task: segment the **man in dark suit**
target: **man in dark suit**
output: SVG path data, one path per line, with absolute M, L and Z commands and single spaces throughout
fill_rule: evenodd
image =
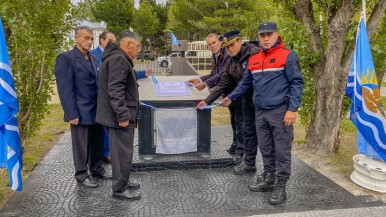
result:
M 120 39 L 119 46 L 111 42 L 108 43 L 102 57 L 103 63 L 100 75 L 98 81 L 99 90 L 98 95 L 98 104 L 97 108 L 96 121 L 106 127 L 108 131 L 113 179 L 112 181 L 113 197 L 132 200 L 140 199 L 141 195 L 130 190 L 141 188 L 138 183 L 134 183 L 129 180 L 133 156 L 134 131 L 136 126 L 139 106 L 139 100 L 137 79 L 132 60 L 136 58 L 141 48 L 141 37 L 136 33 L 129 31 L 125 31 L 120 34 Z
M 89 176 L 88 170 L 90 170 L 90 174 L 96 177 L 104 178 L 105 171 L 102 166 L 103 160 L 103 149 L 102 126 L 95 122 L 96 112 L 98 65 L 97 59 L 93 56 L 89 54 L 93 39 L 93 31 L 88 27 L 84 26 L 80 26 L 75 29 L 75 34 L 74 38 L 77 44 L 72 50 L 60 54 L 56 59 L 55 72 L 56 80 L 59 96 L 64 113 L 64 120 L 70 123 L 73 155 L 75 170 L 75 177 L 78 182 L 89 188 L 95 188 L 99 186 L 98 182 Z

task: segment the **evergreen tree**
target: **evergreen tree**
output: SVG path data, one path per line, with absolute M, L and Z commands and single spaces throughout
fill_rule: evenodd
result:
M 119 36 L 120 32 L 127 30 L 131 27 L 131 23 L 133 19 L 134 9 L 134 0 L 95 0 L 95 7 L 92 8 L 92 12 L 97 21 L 105 21 L 107 24 L 107 28 L 112 32 Z

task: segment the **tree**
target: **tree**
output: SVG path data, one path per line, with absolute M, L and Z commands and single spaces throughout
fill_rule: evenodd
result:
M 80 1 L 76 6 L 76 13 L 74 16 L 75 19 L 82 20 L 88 20 L 92 22 L 98 22 L 94 16 L 93 13 L 92 9 L 95 7 L 95 1 L 93 0 L 83 0 L 85 1 Z
M 212 32 L 219 34 L 227 32 L 234 29 L 241 30 L 245 30 L 253 24 L 257 23 L 258 18 L 257 14 L 260 14 L 260 10 L 255 1 L 249 0 L 227 0 L 229 1 L 217 0 L 208 1 L 206 0 L 177 0 L 172 2 L 171 8 L 169 11 L 169 28 L 182 38 L 187 38 L 191 40 L 201 40 L 208 34 Z M 255 26 L 255 36 L 256 32 L 257 26 Z M 265 1 L 260 4 L 265 4 Z M 247 33 L 249 36 L 249 29 Z
M 72 19 L 73 12 L 73 7 L 70 0 L 43 1 L 39 0 L 33 0 L 27 1 L 19 0 L 0 2 L 0 15 L 3 19 L 7 34 L 7 43 L 10 56 L 11 65 L 19 102 L 19 112 L 18 116 L 19 128 L 23 144 L 27 142 L 28 137 L 34 134 L 39 128 L 42 119 L 47 110 L 47 103 L 53 93 L 55 57 L 66 47 L 66 39 L 71 33 L 74 23 Z
M 322 153 L 334 152 L 338 150 L 339 144 L 339 137 L 340 127 L 343 110 L 343 100 L 351 59 L 354 52 L 354 41 L 352 28 L 356 29 L 359 20 L 360 6 L 359 2 L 342 0 L 338 1 L 306 0 L 300 0 L 298 1 L 286 1 L 286 3 L 294 13 L 304 27 L 305 34 L 309 35 L 309 44 L 310 54 L 316 57 L 315 63 L 310 65 L 312 78 L 315 85 L 316 95 L 316 99 L 312 115 L 312 120 L 307 132 L 306 138 L 307 146 Z M 367 27 L 370 41 L 373 38 L 386 9 L 386 1 L 381 0 L 375 4 L 372 10 L 367 23 Z
M 165 45 L 167 40 L 165 36 L 165 32 L 168 21 L 168 13 L 170 6 L 170 2 L 168 1 L 164 4 L 157 4 L 155 0 L 141 0 L 140 3 L 145 2 L 146 2 L 151 5 L 155 14 L 156 14 L 159 21 L 158 30 L 150 39 L 150 42 L 157 52 L 158 53 L 166 53 L 166 50 Z
M 386 16 L 384 16 L 379 26 L 379 28 L 371 43 L 371 49 L 373 56 L 375 66 L 375 70 L 377 75 L 378 83 L 381 87 L 382 79 L 386 73 L 386 54 L 385 50 L 386 46 L 386 39 L 385 41 L 386 35 Z
M 135 11 L 135 12 L 132 24 L 134 31 L 141 35 L 143 39 L 143 43 L 146 47 L 152 44 L 146 44 L 148 41 L 148 39 L 152 39 L 153 36 L 158 32 L 159 28 L 159 23 L 160 23 L 156 13 L 153 11 L 153 7 L 149 4 L 146 2 L 142 2 L 140 5 L 139 9 Z
M 134 11 L 134 0 L 95 0 L 95 7 L 92 8 L 92 12 L 95 18 L 100 21 L 105 21 L 109 30 L 117 35 L 119 35 L 122 31 L 127 30 L 130 28 L 133 17 Z
M 202 33 L 199 28 L 194 24 L 203 19 L 205 11 L 200 11 L 195 4 L 196 0 L 174 0 L 171 5 L 168 16 L 169 21 L 167 25 L 168 29 L 172 30 L 178 38 L 193 39 L 194 35 L 198 35 L 198 37 L 203 37 Z

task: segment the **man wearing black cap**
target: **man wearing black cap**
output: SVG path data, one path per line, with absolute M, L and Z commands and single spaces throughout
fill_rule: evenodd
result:
M 223 102 L 226 105 L 236 99 L 252 86 L 254 87 L 253 101 L 256 109 L 256 128 L 258 143 L 263 157 L 264 171 L 261 177 L 257 179 L 256 183 L 249 186 L 250 191 L 273 191 L 269 199 L 269 203 L 273 205 L 280 204 L 286 201 L 287 197 L 286 192 L 286 182 L 290 178 L 291 170 L 291 147 L 293 139 L 293 124 L 297 118 L 297 111 L 300 106 L 303 89 L 303 81 L 299 63 L 297 56 L 295 52 L 285 48 L 280 37 L 277 32 L 276 22 L 264 22 L 258 26 L 258 36 L 262 51 L 250 58 L 248 68 L 242 80 L 236 89 L 225 98 Z
M 222 39 L 223 45 L 228 53 L 232 58 L 227 64 L 224 69 L 223 74 L 219 83 L 217 86 L 206 99 L 197 105 L 198 108 L 205 105 L 213 103 L 220 95 L 230 93 L 237 85 L 239 81 L 241 81 L 243 74 L 248 64 L 248 60 L 250 56 L 256 54 L 260 50 L 257 44 L 247 42 L 243 44 L 240 33 L 241 32 L 235 30 L 223 34 Z M 253 87 L 251 87 L 247 92 L 242 99 L 236 100 L 231 104 L 242 112 L 237 118 L 239 125 L 243 132 L 243 142 L 237 145 L 235 156 L 235 163 L 242 162 L 242 157 L 244 154 L 244 163 L 235 166 L 234 170 L 234 174 L 252 173 L 256 172 L 256 165 L 255 167 L 257 148 L 256 132 L 255 130 L 254 109 L 252 101 Z

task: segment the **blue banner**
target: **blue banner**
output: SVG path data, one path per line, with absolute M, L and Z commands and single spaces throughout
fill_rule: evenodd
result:
M 22 153 L 20 143 L 20 139 L 16 115 L 19 110 L 17 97 L 11 70 L 3 27 L 1 17 L 0 19 L 0 167 L 8 169 L 10 185 L 13 190 L 20 191 L 22 190 L 22 179 L 21 172 L 23 164 L 22 163 Z
M 170 32 L 171 42 L 172 45 L 180 46 L 179 42 L 173 33 L 174 32 Z
M 365 23 L 362 16 L 357 32 L 355 53 L 353 57 L 348 79 L 346 91 L 346 95 L 351 98 L 350 118 L 357 128 L 358 132 L 358 151 L 363 154 L 386 161 L 386 120 L 381 99 L 380 90 L 377 80 L 372 56 Z

